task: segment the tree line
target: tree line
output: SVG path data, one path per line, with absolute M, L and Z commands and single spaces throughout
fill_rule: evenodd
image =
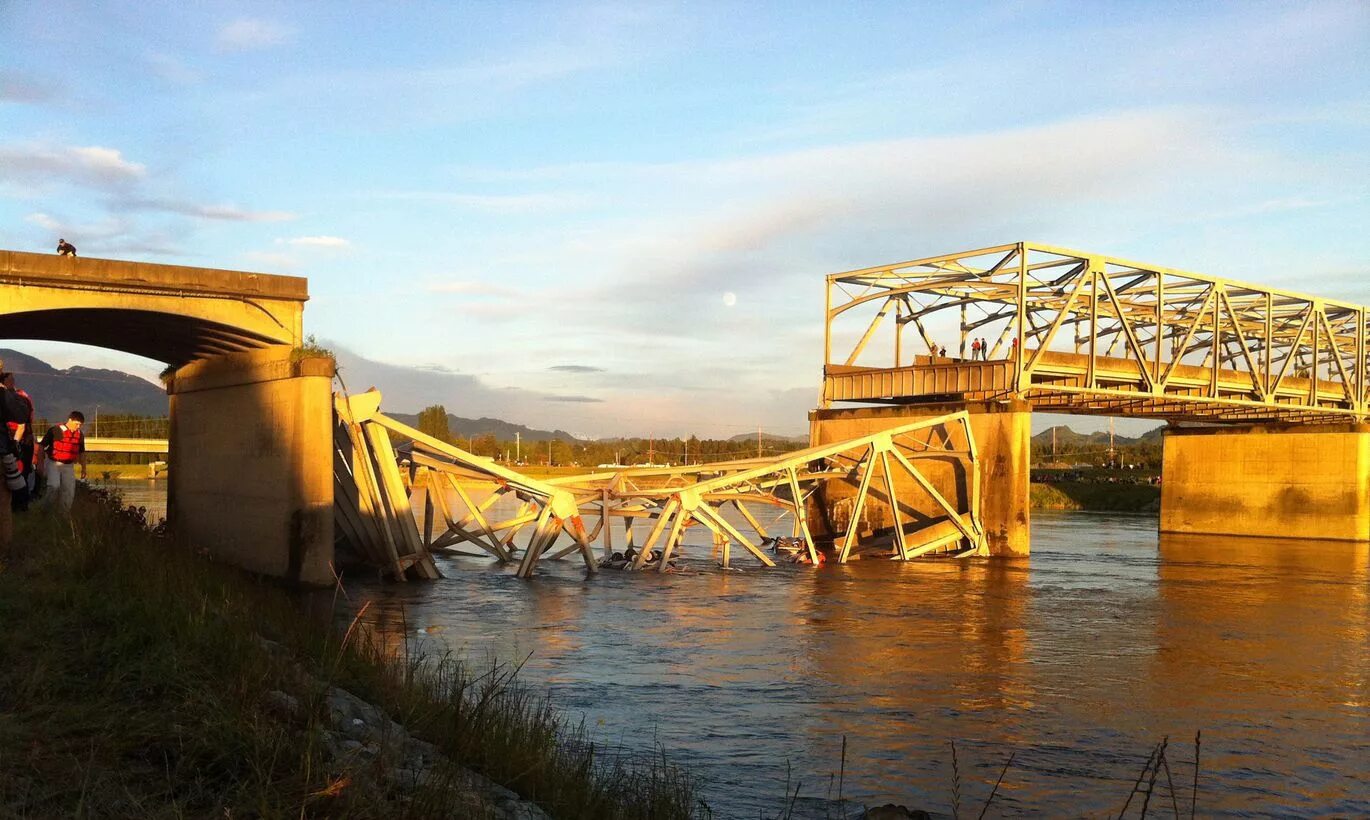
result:
M 537 441 L 500 439 L 492 434 L 469 436 L 456 435 L 450 429 L 447 411 L 443 405 L 432 405 L 420 411 L 416 425 L 421 432 L 477 455 L 508 462 L 540 465 L 593 467 L 602 464 L 636 465 L 640 464 L 675 465 L 721 461 L 774 455 L 804 448 L 808 443 L 772 437 L 750 438 L 743 440 L 684 438 L 627 438 L 590 441 L 556 439 Z

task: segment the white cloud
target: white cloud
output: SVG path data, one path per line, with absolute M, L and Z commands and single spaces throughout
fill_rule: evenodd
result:
M 166 212 L 202 219 L 241 222 L 274 222 L 289 221 L 298 217 L 295 213 L 281 211 L 259 211 L 246 209 L 230 204 L 205 205 L 171 198 L 159 197 L 129 197 L 119 199 L 115 204 L 119 207 L 135 210 Z
M 143 178 L 147 170 L 143 164 L 125 159 L 119 150 L 101 146 L 72 146 L 29 143 L 0 145 L 0 176 L 15 180 L 29 181 L 39 184 L 61 181 L 105 188 L 121 187 Z
M 276 244 L 285 244 L 297 246 L 339 249 L 351 247 L 351 242 L 344 238 L 332 236 L 318 235 L 320 236 L 303 236 L 286 239 L 278 239 Z
M 294 30 L 274 21 L 252 18 L 242 18 L 224 25 L 218 33 L 217 42 L 219 49 L 225 51 L 243 51 L 263 49 L 286 44 L 293 39 Z

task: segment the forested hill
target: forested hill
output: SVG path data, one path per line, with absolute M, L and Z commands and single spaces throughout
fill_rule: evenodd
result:
M 492 418 L 469 419 L 448 413 L 447 417 L 448 427 L 451 435 L 467 439 L 489 435 L 500 441 L 514 441 L 517 433 L 522 441 L 545 441 L 551 439 L 573 442 L 578 439 L 568 432 L 561 430 L 543 430 Z M 409 426 L 418 427 L 418 414 L 394 413 L 386 414 Z
M 93 413 L 130 414 L 163 418 L 168 412 L 168 399 L 163 387 L 139 377 L 117 370 L 96 369 L 77 366 L 60 370 L 35 357 L 10 349 L 0 348 L 0 357 L 4 362 L 4 369 L 15 373 L 16 385 L 30 394 L 34 400 L 38 417 L 51 420 L 61 417 L 73 409 L 81 410 L 90 418 Z

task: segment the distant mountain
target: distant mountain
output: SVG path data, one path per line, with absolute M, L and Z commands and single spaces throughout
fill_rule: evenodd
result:
M 762 442 L 773 442 L 787 445 L 800 444 L 808 446 L 810 436 L 806 433 L 787 436 L 762 433 Z M 757 437 L 753 434 L 740 434 L 728 438 L 729 442 L 756 441 Z
M 507 422 L 499 419 L 488 418 L 470 419 L 448 413 L 448 427 L 453 435 L 468 438 L 489 434 L 500 440 L 514 440 L 517 433 L 523 441 L 534 441 L 561 440 L 571 442 L 578 440 L 574 435 L 562 430 L 549 431 L 531 428 L 524 425 Z M 388 413 L 393 418 L 412 427 L 417 427 L 418 414 Z
M 26 391 L 34 400 L 38 419 L 57 421 L 73 409 L 82 410 L 89 420 L 94 413 L 126 413 L 157 417 L 167 416 L 168 398 L 163 387 L 136 376 L 121 371 L 89 368 L 78 366 L 60 370 L 32 356 L 10 349 L 0 348 L 0 357 L 6 370 L 15 373 L 16 385 Z
M 1058 446 L 1095 445 L 1108 446 L 1109 434 L 1105 431 L 1098 431 L 1086 434 L 1079 433 L 1064 425 L 1058 425 L 1032 436 L 1032 443 L 1050 445 L 1053 439 L 1053 431 L 1055 431 L 1055 439 Z M 1161 425 L 1144 433 L 1140 438 L 1114 434 L 1113 439 L 1115 446 L 1131 445 L 1141 443 L 1159 443 L 1165 426 Z

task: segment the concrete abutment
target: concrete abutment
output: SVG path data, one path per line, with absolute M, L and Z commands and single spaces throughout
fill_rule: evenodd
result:
M 1164 437 L 1160 530 L 1167 533 L 1279 537 L 1361 542 L 1370 540 L 1370 424 L 1339 424 L 1333 425 L 1212 427 L 1168 429 Z
M 980 460 L 982 504 L 981 512 L 991 555 L 1001 557 L 1026 557 L 1030 551 L 1030 465 L 1031 409 L 1026 403 L 1018 401 L 998 402 L 964 402 L 872 407 L 816 409 L 810 412 L 810 445 L 826 444 L 867 435 L 916 421 L 962 410 L 968 410 Z M 949 499 L 965 499 L 967 490 L 965 472 L 947 464 L 924 470 L 937 491 Z M 875 524 L 889 519 L 888 509 L 874 498 L 867 502 L 867 516 Z M 839 510 L 844 498 L 832 494 L 826 499 L 828 519 Z M 942 515 L 930 497 L 919 511 L 933 518 Z M 916 489 L 907 496 L 916 499 L 924 495 Z M 824 515 L 814 516 L 816 522 L 822 522 Z
M 319 357 L 302 358 L 287 345 L 201 359 L 178 369 L 169 381 L 171 426 L 170 447 L 174 462 L 168 490 L 168 516 L 177 538 L 194 547 L 207 549 L 224 561 L 251 571 L 306 585 L 333 584 L 333 507 L 332 396 L 333 360 Z

